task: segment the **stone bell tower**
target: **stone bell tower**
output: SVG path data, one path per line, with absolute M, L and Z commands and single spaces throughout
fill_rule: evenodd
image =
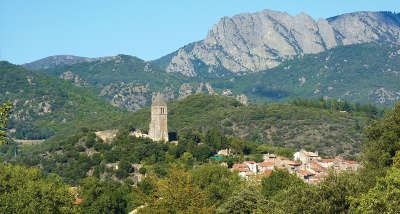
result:
M 151 120 L 149 130 L 149 137 L 154 141 L 163 141 L 168 142 L 168 138 L 167 119 L 167 106 L 161 93 L 157 93 L 155 96 L 154 94 L 152 98 L 151 115 Z

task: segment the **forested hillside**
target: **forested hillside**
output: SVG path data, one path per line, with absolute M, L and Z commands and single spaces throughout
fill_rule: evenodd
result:
M 45 139 L 59 132 L 66 132 L 71 134 L 82 126 L 102 127 L 106 127 L 123 115 L 124 111 L 114 107 L 87 89 L 77 87 L 68 82 L 51 77 L 46 76 L 40 73 L 28 70 L 20 66 L 16 66 L 4 61 L 0 63 L 0 103 L 5 103 L 9 101 L 12 103 L 12 113 L 8 125 L 9 133 L 13 136 L 20 139 Z
M 364 110 L 354 108 L 348 112 L 339 112 L 345 110 L 338 107 L 345 104 L 336 102 L 331 104 L 327 102 L 325 106 L 333 105 L 325 109 L 322 100 L 316 103 L 322 103 L 320 107 L 310 105 L 302 105 L 300 101 L 293 104 L 281 104 L 277 103 L 267 104 L 260 104 L 245 106 L 241 104 L 233 98 L 204 95 L 199 94 L 190 96 L 182 100 L 170 104 L 168 108 L 168 128 L 170 132 L 184 132 L 188 130 L 204 132 L 215 127 L 221 130 L 224 135 L 236 136 L 263 144 L 293 148 L 298 149 L 302 148 L 313 151 L 317 150 L 323 154 L 333 156 L 340 154 L 353 155 L 360 152 L 360 145 L 362 138 L 362 129 L 372 118 L 376 118 L 379 112 L 375 107 L 363 106 Z M 147 108 L 130 115 L 124 122 L 132 127 L 138 128 L 147 131 L 150 118 L 150 110 Z M 352 105 L 346 102 L 347 107 Z
M 206 95 L 193 95 L 169 105 L 168 118 L 169 132 L 177 134 L 178 145 L 170 145 L 153 142 L 149 139 L 142 139 L 130 136 L 131 132 L 137 130 L 147 132 L 150 119 L 149 109 L 143 109 L 113 124 L 120 124 L 117 136 L 110 142 L 104 142 L 93 133 L 99 128 L 89 126 L 76 134 L 37 146 L 21 147 L 19 157 L 15 158 L 13 145 L 2 147 L 3 159 L 29 166 L 35 166 L 39 165 L 47 172 L 54 172 L 73 183 L 78 179 L 92 174 L 100 178 L 108 177 L 115 179 L 124 179 L 136 170 L 130 164 L 142 164 L 160 174 L 165 173 L 166 163 L 172 159 L 183 158 L 185 152 L 190 153 L 194 161 L 205 162 L 220 149 L 224 149 L 234 144 L 240 149 L 236 152 L 248 155 L 261 154 L 267 148 L 271 149 L 284 147 L 292 151 L 303 149 L 311 151 L 318 151 L 322 156 L 333 157 L 340 155 L 353 160 L 361 153 L 361 142 L 364 138 L 362 130 L 371 120 L 378 117 L 380 112 L 375 108 L 370 106 L 361 106 L 357 108 L 353 105 L 332 101 L 331 105 L 335 107 L 328 110 L 323 108 L 330 102 L 298 100 L 292 104 L 261 104 L 245 106 L 232 98 Z M 340 105 L 348 106 L 348 112 L 340 112 Z M 119 164 L 119 169 L 113 169 L 114 164 Z M 309 106 L 303 103 L 315 103 Z
M 386 43 L 367 43 L 355 45 L 342 46 L 319 53 L 299 56 L 284 61 L 280 66 L 260 72 L 252 73 L 233 73 L 227 70 L 219 71 L 218 76 L 211 72 L 200 72 L 196 77 L 189 77 L 174 73 L 168 73 L 160 69 L 160 61 L 146 62 L 138 58 L 125 55 L 98 59 L 94 61 L 58 66 L 39 71 L 71 82 L 80 87 L 92 87 L 96 93 L 107 100 L 115 106 L 123 107 L 133 111 L 151 105 L 151 93 L 162 91 L 170 101 L 184 97 L 191 94 L 200 93 L 236 96 L 245 94 L 251 103 L 278 102 L 284 102 L 298 97 L 307 98 L 317 98 L 321 97 L 344 100 L 354 103 L 366 104 L 370 103 L 381 106 L 391 107 L 400 100 L 399 76 L 400 68 L 400 46 Z M 201 62 L 195 64 L 196 69 L 203 70 Z
M 181 75 L 177 74 L 168 74 L 153 66 L 149 63 L 135 57 L 124 55 L 118 55 L 118 56 L 102 58 L 92 62 L 86 62 L 69 65 L 64 65 L 42 70 L 41 72 L 69 81 L 80 87 L 88 87 L 94 89 L 95 93 L 109 101 L 114 106 L 125 108 L 132 111 L 151 105 L 151 97 L 153 92 L 163 91 L 169 100 L 176 99 L 179 93 L 179 87 L 185 78 Z
M 221 136 L 216 128 L 203 133 L 196 131 L 181 133 L 179 145 L 153 142 L 148 139 L 137 138 L 129 135 L 132 128 L 121 129 L 116 138 L 111 142 L 102 142 L 89 130 L 84 130 L 79 134 L 54 144 L 45 144 L 40 147 L 32 147 L 28 149 L 30 154 L 10 161 L 14 164 L 21 164 L 41 167 L 44 171 L 43 175 L 39 170 L 0 164 L 0 180 L 5 183 L 0 189 L 0 207 L 2 211 L 19 212 L 33 210 L 46 213 L 59 210 L 60 206 L 54 206 L 54 202 L 62 205 L 61 213 L 113 212 L 128 213 L 136 208 L 139 213 L 147 213 L 155 211 L 174 213 L 180 213 L 188 210 L 206 213 L 231 213 L 235 211 L 246 213 L 354 213 L 395 213 L 399 211 L 397 195 L 398 191 L 400 150 L 397 144 L 399 130 L 400 104 L 381 119 L 372 123 L 365 130 L 366 138 L 361 158 L 363 167 L 356 172 L 347 171 L 340 173 L 331 172 L 324 180 L 317 184 L 307 184 L 295 175 L 284 170 L 276 169 L 269 174 L 260 178 L 259 182 L 241 180 L 236 170 L 232 171 L 207 157 L 213 154 L 219 149 L 230 146 L 235 156 L 227 158 L 228 166 L 243 159 L 261 161 L 263 152 L 272 152 L 281 156 L 280 150 L 290 155 L 290 150 L 272 147 L 265 150 L 265 146 L 238 138 Z M 65 185 L 60 178 L 73 185 L 79 185 L 78 189 L 72 189 Z M 32 202 L 41 199 L 47 201 L 39 206 L 32 206 Z M 240 107 L 233 102 L 223 102 L 225 108 L 229 106 Z M 72 204 L 72 194 L 76 194 L 76 204 Z M 361 110 L 353 114 L 364 114 L 370 111 Z
M 293 99 L 297 97 L 308 98 L 316 98 L 321 97 L 332 98 L 350 101 L 354 103 L 361 103 L 365 104 L 370 103 L 381 106 L 391 106 L 400 101 L 400 57 L 400 46 L 391 44 L 384 44 L 368 43 L 370 44 L 352 45 L 339 47 L 317 54 L 305 55 L 284 62 L 278 67 L 258 73 L 254 73 L 243 76 L 232 78 L 228 81 L 218 79 L 210 84 L 216 88 L 226 88 L 231 89 L 235 93 L 243 93 L 247 95 L 252 102 L 275 101 L 283 101 Z

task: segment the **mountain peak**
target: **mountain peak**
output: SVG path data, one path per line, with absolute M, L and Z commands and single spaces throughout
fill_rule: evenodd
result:
M 167 72 L 178 72 L 190 76 L 195 76 L 201 73 L 211 73 L 223 70 L 227 70 L 236 73 L 260 71 L 275 67 L 285 60 L 294 56 L 313 53 L 318 53 L 340 45 L 357 44 L 371 42 L 387 42 L 400 44 L 400 19 L 398 14 L 387 12 L 356 12 L 325 19 L 315 20 L 304 12 L 292 16 L 285 12 L 269 10 L 263 10 L 259 12 L 238 14 L 232 17 L 224 17 L 210 29 L 205 39 L 188 46 L 179 49 L 173 57 L 169 56 L 169 63 L 163 63 Z
M 83 57 L 71 55 L 53 55 L 55 56 L 51 56 L 38 60 L 28 63 L 21 65 L 29 69 L 34 70 L 44 69 L 57 66 L 60 65 L 70 65 L 83 62 L 88 62 L 97 60 L 97 58 L 93 58 Z

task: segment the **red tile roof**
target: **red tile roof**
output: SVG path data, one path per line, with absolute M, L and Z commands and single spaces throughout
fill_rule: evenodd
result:
M 327 163 L 334 162 L 335 159 L 321 159 L 320 162 Z
M 259 174 L 258 173 L 257 178 L 260 179 L 264 177 L 269 178 L 273 170 L 269 169 L 268 169 L 266 170 L 265 170 L 263 174 Z
M 248 172 L 249 170 L 245 168 L 238 168 L 236 169 L 240 172 Z
M 346 161 L 348 165 L 349 164 L 357 164 L 357 162 L 355 161 Z
M 243 163 L 255 164 L 257 162 L 253 161 L 246 161 Z
M 273 170 L 268 169 L 266 170 L 265 170 L 263 175 L 267 178 L 269 178 Z
M 321 164 L 316 163 L 312 163 L 311 165 L 313 168 L 317 168 L 322 170 L 325 168 L 320 165 Z
M 288 160 L 288 158 L 283 156 L 279 156 L 278 159 L 284 160 Z
M 285 162 L 289 165 L 301 165 L 301 163 L 297 161 L 288 160 Z
M 257 165 L 261 167 L 265 167 L 274 166 L 275 165 L 274 162 L 260 162 L 262 163 L 257 163 Z
M 83 199 L 80 198 L 76 198 L 75 205 L 78 205 L 83 202 Z

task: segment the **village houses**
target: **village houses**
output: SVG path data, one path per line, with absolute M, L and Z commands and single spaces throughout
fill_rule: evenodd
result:
M 328 176 L 330 169 L 338 172 L 346 170 L 357 170 L 360 166 L 357 162 L 344 160 L 342 157 L 337 157 L 333 159 L 324 159 L 318 156 L 318 152 L 309 152 L 304 150 L 294 153 L 294 160 L 290 160 L 289 158 L 281 156 L 277 156 L 274 154 L 263 154 L 264 161 L 259 163 L 252 161 L 246 161 L 242 163 L 234 163 L 231 170 L 237 170 L 242 178 L 249 178 L 253 176 L 257 178 L 265 177 L 269 177 L 273 170 L 278 169 L 284 169 L 291 173 L 296 175 L 308 183 L 312 184 L 316 184 Z

